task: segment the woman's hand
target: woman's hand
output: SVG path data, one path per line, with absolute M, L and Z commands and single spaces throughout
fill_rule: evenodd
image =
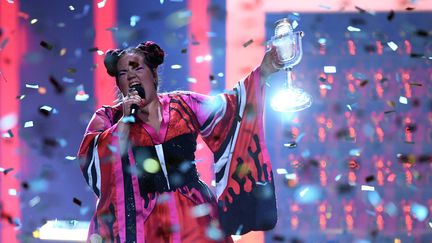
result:
M 122 102 L 123 110 L 123 117 L 129 116 L 131 111 L 131 108 L 132 104 L 136 104 L 139 108 L 142 108 L 144 106 L 145 100 L 141 98 L 136 90 L 133 90 L 129 92 L 126 97 L 124 97 Z
M 267 50 L 259 67 L 260 68 L 261 78 L 262 82 L 264 82 L 270 74 L 274 73 L 280 70 L 283 66 L 283 64 L 278 63 L 277 51 L 276 53 L 276 48 L 272 46 L 270 50 Z

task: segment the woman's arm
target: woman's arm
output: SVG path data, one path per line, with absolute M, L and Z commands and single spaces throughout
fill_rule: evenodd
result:
M 261 86 L 263 86 L 264 85 L 266 80 L 271 74 L 276 72 L 280 70 L 281 69 L 283 65 L 278 63 L 277 54 L 276 50 L 273 46 L 273 48 L 267 51 L 266 52 L 259 67 L 257 68 L 260 70 L 261 76 Z

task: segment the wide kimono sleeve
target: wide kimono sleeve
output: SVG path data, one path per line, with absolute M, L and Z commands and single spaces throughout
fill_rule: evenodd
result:
M 260 83 L 260 71 L 258 67 L 236 85 L 234 90 L 212 97 L 192 93 L 188 97 L 190 105 L 197 118 L 201 135 L 206 143 L 214 154 L 216 185 L 216 191 L 219 209 L 219 215 L 223 229 L 229 234 L 243 234 L 253 230 L 268 230 L 274 228 L 277 220 L 277 212 L 274 183 L 272 169 L 264 139 L 263 115 L 265 88 Z
M 92 189 L 96 195 L 100 198 L 103 185 L 108 185 L 109 175 L 111 174 L 112 170 L 114 146 L 111 146 L 113 138 L 116 133 L 117 125 L 113 123 L 113 109 L 110 107 L 104 107 L 99 109 L 95 112 L 88 125 L 82 141 L 77 155 L 82 173 L 87 183 Z

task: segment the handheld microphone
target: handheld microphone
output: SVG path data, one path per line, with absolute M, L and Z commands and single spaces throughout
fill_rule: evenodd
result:
M 132 86 L 131 85 L 130 91 L 137 91 L 139 96 L 143 99 L 145 99 L 145 92 L 143 88 L 140 84 L 136 84 Z M 130 108 L 130 115 L 136 118 L 137 111 L 139 110 L 139 106 L 136 104 L 132 104 Z

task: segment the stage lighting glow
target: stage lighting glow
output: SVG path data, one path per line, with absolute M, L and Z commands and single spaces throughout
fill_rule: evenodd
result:
M 42 227 L 37 230 L 33 231 L 33 237 L 43 240 L 52 240 L 74 242 L 86 242 L 88 230 L 90 222 L 72 220 L 68 221 L 64 220 L 48 220 Z
M 274 97 L 271 103 L 273 110 L 281 112 L 296 112 L 307 108 L 311 106 L 312 102 L 312 97 L 308 94 L 299 89 L 294 88 L 292 89 L 285 89 L 278 92 Z

